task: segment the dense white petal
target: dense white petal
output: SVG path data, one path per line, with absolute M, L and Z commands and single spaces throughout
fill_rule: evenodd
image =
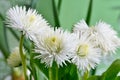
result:
M 22 30 L 24 26 L 22 19 L 23 21 L 23 19 L 26 15 L 26 7 L 21 7 L 15 6 L 17 7 L 10 8 L 7 13 L 6 25 L 7 23 L 9 27 L 11 27 L 15 28 L 19 30 Z
M 48 66 L 50 66 L 51 67 L 54 60 L 56 62 L 58 66 L 63 66 L 61 65 L 66 64 L 65 61 L 69 61 L 69 59 L 68 55 L 72 52 L 73 52 L 73 48 L 74 44 L 73 45 L 74 41 L 74 35 L 71 34 L 66 31 L 64 31 L 60 29 L 56 29 L 55 31 L 53 30 L 46 33 L 48 34 L 40 35 L 36 35 L 36 40 L 34 40 L 36 46 L 35 51 L 35 52 L 40 53 L 38 57 L 37 55 L 36 58 L 40 58 L 42 63 L 45 63 L 47 67 Z
M 86 24 L 85 20 L 80 20 L 80 22 L 78 22 L 78 23 L 74 25 L 73 30 L 73 32 L 78 32 L 78 31 L 82 33 L 83 32 L 84 32 L 88 29 L 89 29 L 88 25 Z
M 7 13 L 7 16 L 6 23 L 8 27 L 13 27 L 13 29 L 18 29 L 18 30 L 23 32 L 25 35 L 31 39 L 35 36 L 33 35 L 36 34 L 43 33 L 41 32 L 45 30 L 47 31 L 50 27 L 45 19 L 43 19 L 43 18 L 39 13 L 38 15 L 37 11 L 29 8 L 27 11 L 25 5 L 24 7 L 20 6 L 22 7 L 16 6 L 14 7 L 9 9 Z
M 120 45 L 120 40 L 117 36 L 117 32 L 111 28 L 112 27 L 108 24 L 103 22 L 99 22 L 95 27 L 96 28 L 92 31 L 95 31 L 96 35 L 95 38 L 96 36 L 96 41 L 99 46 L 100 46 L 103 51 L 104 54 L 105 52 L 105 55 L 109 53 L 115 53 L 115 51 Z
M 102 50 L 103 55 L 106 55 L 110 53 L 115 53 L 116 49 L 119 48 L 120 44 L 120 39 L 117 35 L 117 32 L 116 31 L 112 29 L 111 25 L 110 25 L 106 23 L 101 21 L 97 23 L 94 27 L 88 27 L 84 20 L 81 20 L 80 23 L 76 24 L 74 28 L 73 27 L 73 32 L 79 32 L 79 34 L 84 34 L 88 35 L 91 40 L 90 40 L 92 44 L 96 45 L 96 47 L 100 47 Z
M 90 40 L 88 39 L 90 39 L 89 36 L 88 36 L 84 34 L 82 34 L 81 37 L 78 38 L 78 42 L 76 46 L 75 47 L 74 52 L 71 56 L 70 54 L 71 58 L 71 61 L 76 65 L 79 70 L 84 70 L 82 71 L 91 70 L 89 69 L 94 68 L 98 63 L 99 65 L 100 59 L 101 53 L 100 55 L 101 51 L 101 49 L 97 48 L 94 47 L 94 44 L 91 44 Z M 78 35 L 79 37 L 79 34 Z M 85 46 L 87 47 L 84 47 Z

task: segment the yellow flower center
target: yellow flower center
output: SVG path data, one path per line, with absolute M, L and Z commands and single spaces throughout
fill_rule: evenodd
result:
M 33 15 L 32 14 L 29 18 L 30 23 L 34 21 L 35 20 L 35 16 Z
M 62 40 L 56 36 L 51 36 L 53 37 L 49 37 L 45 39 L 45 43 L 48 48 L 48 49 L 51 53 L 55 52 L 53 53 L 59 53 L 60 52 L 62 48 L 61 47 Z
M 57 39 L 56 37 L 52 37 L 51 40 L 54 44 L 55 43 Z
M 86 44 L 81 44 L 77 49 L 77 55 L 80 55 L 78 56 L 83 57 L 87 55 L 89 51 L 89 46 Z

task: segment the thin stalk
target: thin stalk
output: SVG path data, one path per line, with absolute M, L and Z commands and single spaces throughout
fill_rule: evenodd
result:
M 32 49 L 33 51 L 34 46 L 33 42 L 32 42 L 30 50 L 30 65 L 32 69 L 32 71 L 31 72 L 34 78 L 34 80 L 37 80 L 37 74 L 33 72 L 36 72 L 36 69 L 35 69 L 33 57 L 34 57 L 33 53 Z
M 89 75 L 89 71 L 87 69 L 84 73 L 83 78 L 83 80 L 87 80 L 87 79 Z
M 49 67 L 49 80 L 53 80 L 52 73 L 52 67 Z
M 56 26 L 57 28 L 61 26 L 60 25 L 58 13 L 56 7 L 55 2 L 56 1 L 52 0 L 53 11 L 55 24 L 55 28 Z
M 30 80 L 32 80 L 32 74 L 30 74 Z
M 92 10 L 92 8 L 93 0 L 90 0 L 90 1 L 87 14 L 86 21 L 86 22 L 89 26 L 90 22 Z
M 6 47 L 5 49 L 2 45 L 2 43 L 0 43 L 0 48 L 2 52 L 4 57 L 7 58 L 8 58 L 9 54 L 9 49 L 7 37 L 6 30 L 5 23 L 3 23 L 3 30 L 5 31 L 3 31 L 5 42 Z M 5 20 L 3 16 L 1 15 L 3 14 L 0 14 L 0 18 L 3 22 Z M 7 51 L 6 49 L 7 47 Z
M 30 4 L 30 8 L 36 8 L 36 3 L 37 5 L 38 0 L 31 0 Z
M 80 74 L 79 70 L 77 70 L 78 80 L 82 80 L 81 74 Z
M 3 14 L 0 14 L 0 18 L 4 21 L 5 20 L 3 16 L 1 15 Z
M 7 33 L 5 24 L 3 24 L 4 33 L 5 41 L 8 52 L 10 52 L 9 46 Z
M 8 50 L 9 53 L 10 51 L 8 41 L 6 28 L 5 23 L 3 23 L 3 27 L 5 39 L 6 46 Z M 4 16 L 3 18 L 2 14 L 0 14 L 0 18 L 4 21 L 5 21 Z
M 8 58 L 8 54 L 9 56 L 8 51 L 4 50 L 6 49 L 2 47 L 0 43 L 0 49 L 2 52 L 5 59 Z
M 60 14 L 60 12 L 62 0 L 59 0 L 58 3 L 58 14 Z
M 58 80 L 58 72 L 59 68 L 58 70 L 58 65 L 56 63 L 56 80 Z
M 3 27 L 5 39 L 5 43 L 8 50 L 9 53 L 10 51 L 8 41 L 7 33 L 5 23 L 3 23 Z M 2 14 L 0 14 L 0 18 L 4 21 L 5 21 L 4 16 L 3 18 Z
M 25 55 L 23 53 L 23 47 L 24 35 L 22 33 L 20 40 L 19 48 L 20 54 L 22 61 L 22 65 L 24 73 L 25 80 L 28 80 L 27 73 L 26 58 Z

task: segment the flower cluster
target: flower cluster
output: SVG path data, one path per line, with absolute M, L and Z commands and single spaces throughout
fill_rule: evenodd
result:
M 58 66 L 63 66 L 64 63 L 66 66 L 66 61 L 70 62 L 75 64 L 79 70 L 90 70 L 90 69 L 95 67 L 96 65 L 100 63 L 100 60 L 103 55 L 109 55 L 109 53 L 115 53 L 115 51 L 120 45 L 120 40 L 117 36 L 117 35 L 116 31 L 113 30 L 109 24 L 102 22 L 101 21 L 93 27 L 88 27 L 88 26 L 84 20 L 82 20 L 73 27 L 73 32 L 71 33 L 68 31 L 63 30 L 60 28 L 52 29 L 54 28 L 50 27 L 46 20 L 39 14 L 38 14 L 36 10 L 30 9 L 26 10 L 26 8 L 24 7 L 19 7 L 17 6 L 12 8 L 7 12 L 7 16 L 6 23 L 8 27 L 11 27 L 18 30 L 24 32 L 22 33 L 28 37 L 28 38 L 34 42 L 35 46 L 35 47 L 34 51 L 39 54 L 34 58 L 41 59 L 41 63 L 45 63 L 47 67 L 52 67 L 52 65 L 54 61 L 56 62 Z

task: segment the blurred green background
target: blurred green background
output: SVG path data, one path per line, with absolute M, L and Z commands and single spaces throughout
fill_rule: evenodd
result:
M 6 12 L 10 7 L 17 5 L 22 5 L 36 9 L 38 12 L 38 13 L 42 14 L 45 19 L 50 23 L 50 25 L 55 26 L 57 25 L 55 22 L 56 15 L 55 17 L 53 10 L 52 0 L 0 0 L 0 48 L 1 52 L 0 57 L 0 80 L 2 80 L 3 77 L 7 75 L 11 72 L 9 67 L 8 67 L 6 63 L 6 58 L 3 56 L 6 56 L 7 57 L 12 49 L 13 48 L 17 46 L 18 46 L 18 38 L 14 36 L 16 35 L 15 34 L 19 37 L 19 33 L 15 31 L 5 27 L 5 22 L 4 24 Z M 60 23 L 60 25 L 59 26 L 70 31 L 74 24 L 75 24 L 81 20 L 82 19 L 86 19 L 87 14 L 90 0 L 55 0 L 56 2 L 56 6 L 58 10 L 58 20 Z M 92 26 L 94 25 L 100 20 L 107 22 L 109 24 L 118 32 L 118 33 L 120 37 L 120 0 L 93 0 L 91 15 L 90 22 L 90 26 Z M 98 64 L 98 69 L 96 74 L 100 74 L 106 70 L 113 61 L 114 60 L 120 57 L 119 53 L 120 51 L 118 49 L 117 54 L 111 55 L 113 56 L 108 56 L 108 57 L 107 61 L 100 61 L 102 62 L 99 66 Z M 60 8 L 58 2 L 61 1 L 61 3 Z M 4 55 L 2 54 L 3 52 L 4 54 Z

